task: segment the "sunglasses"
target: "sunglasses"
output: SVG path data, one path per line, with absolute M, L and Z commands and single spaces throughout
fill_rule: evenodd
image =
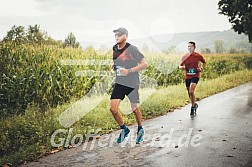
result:
M 119 36 L 119 37 L 125 34 L 121 33 L 116 33 L 115 36 Z

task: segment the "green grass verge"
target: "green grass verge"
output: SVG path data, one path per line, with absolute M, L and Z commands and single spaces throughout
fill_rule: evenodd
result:
M 61 113 L 71 105 L 71 103 L 67 103 L 55 109 L 49 109 L 46 113 L 38 112 L 36 106 L 30 106 L 24 115 L 18 115 L 2 119 L 0 122 L 0 132 L 1 136 L 0 145 L 1 150 L 0 165 L 7 163 L 11 163 L 15 166 L 27 160 L 33 160 L 43 155 L 48 153 L 53 149 L 50 142 L 50 139 L 53 132 L 58 129 L 64 129 L 59 123 L 57 119 L 60 113 Z M 142 111 L 144 120 L 162 115 L 174 109 L 185 105 L 189 101 L 184 83 L 179 85 L 169 86 L 160 88 L 145 101 L 144 101 L 140 107 Z M 73 130 L 72 137 L 76 134 L 80 134 L 84 135 L 93 129 L 102 128 L 101 134 L 108 133 L 114 130 L 118 127 L 111 114 L 109 111 L 109 96 L 106 96 L 97 108 L 87 114 L 72 126 Z M 225 75 L 215 79 L 210 80 L 200 81 L 197 87 L 196 92 L 197 100 L 204 98 L 217 93 L 242 84 L 252 80 L 252 70 L 244 70 L 242 71 L 238 71 L 232 74 Z M 134 114 L 130 114 L 128 115 L 124 115 L 124 119 L 127 124 L 135 124 Z M 66 138 L 68 134 L 61 134 L 61 138 Z

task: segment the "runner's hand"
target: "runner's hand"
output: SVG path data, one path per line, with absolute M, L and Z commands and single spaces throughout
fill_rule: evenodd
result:
M 203 70 L 203 68 L 197 68 L 197 70 L 198 72 L 202 72 Z
M 179 68 L 178 66 L 179 70 L 185 70 L 186 69 L 185 66 L 179 66 Z
M 120 68 L 119 71 L 120 69 L 120 74 L 124 76 L 127 76 L 129 72 L 129 70 L 124 68 Z
M 113 74 L 115 72 L 113 64 L 110 69 L 110 73 Z

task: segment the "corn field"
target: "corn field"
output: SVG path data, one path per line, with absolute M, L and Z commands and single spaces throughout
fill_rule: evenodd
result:
M 1 117 L 13 114 L 21 114 L 26 108 L 29 103 L 37 104 L 43 112 L 49 107 L 55 107 L 68 101 L 72 98 L 79 98 L 88 93 L 88 92 L 96 82 L 101 83 L 96 90 L 98 94 L 102 90 L 109 92 L 113 79 L 113 75 L 109 73 L 111 64 L 112 55 L 111 51 L 100 53 L 91 48 L 87 48 L 86 50 L 66 48 L 58 48 L 54 46 L 44 46 L 14 45 L 11 43 L 2 43 L 0 45 L 0 52 L 1 56 L 0 63 L 1 70 L 0 73 L 0 91 Z M 165 55 L 161 53 L 146 53 L 145 55 L 147 60 L 150 65 L 149 68 L 141 73 L 142 87 L 151 86 L 153 83 L 150 78 L 156 82 L 158 86 L 167 86 L 182 83 L 184 79 L 182 71 L 176 70 L 180 60 L 180 56 L 176 55 Z M 252 55 L 244 54 L 242 55 L 206 55 L 207 67 L 202 74 L 202 79 L 212 79 L 225 74 L 244 69 L 252 69 Z

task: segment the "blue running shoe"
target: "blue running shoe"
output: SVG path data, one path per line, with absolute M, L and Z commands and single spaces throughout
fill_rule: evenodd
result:
M 119 143 L 123 142 L 123 141 L 127 136 L 130 132 L 130 131 L 127 127 L 126 129 L 122 129 L 122 130 L 118 138 L 117 139 L 117 143 Z
M 138 144 L 143 141 L 144 131 L 143 129 L 140 129 L 137 134 L 136 143 Z

